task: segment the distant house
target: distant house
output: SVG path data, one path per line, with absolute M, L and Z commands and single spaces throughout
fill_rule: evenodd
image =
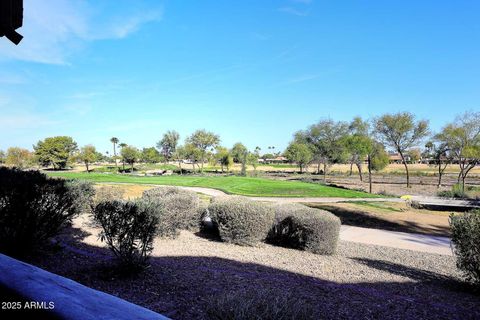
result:
M 402 159 L 399 153 L 389 153 L 389 163 L 392 164 L 403 164 Z M 405 160 L 407 163 L 411 162 L 411 157 L 408 155 L 404 155 L 405 159 Z
M 289 162 L 287 158 L 283 156 L 278 156 L 274 158 L 260 159 L 257 160 L 262 163 L 278 164 L 283 163 L 287 163 Z

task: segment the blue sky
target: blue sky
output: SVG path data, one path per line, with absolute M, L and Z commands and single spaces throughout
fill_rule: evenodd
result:
M 367 118 L 388 112 L 409 111 L 429 120 L 433 129 L 437 130 L 457 114 L 469 110 L 480 110 L 480 1 L 423 1 L 293 0 L 265 1 L 252 0 L 234 1 L 142 1 L 25 0 L 24 28 L 18 30 L 26 37 L 17 48 L 4 38 L 0 38 L 0 150 L 12 146 L 30 147 L 39 140 L 52 135 L 70 135 L 81 145 L 92 143 L 102 152 L 112 149 L 108 139 L 114 135 L 124 142 L 140 147 L 153 146 L 167 129 L 177 129 L 183 138 L 198 128 L 204 128 L 220 134 L 223 145 L 230 146 L 239 140 L 252 149 L 258 144 L 263 150 L 272 145 L 278 150 L 285 147 L 294 132 L 326 117 L 349 121 L 355 114 Z

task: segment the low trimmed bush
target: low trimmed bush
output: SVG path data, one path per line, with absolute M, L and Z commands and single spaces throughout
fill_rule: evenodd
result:
M 198 229 L 200 225 L 202 212 L 200 206 L 200 200 L 197 194 L 194 192 L 174 187 L 160 187 L 144 191 L 142 197 L 143 198 L 156 203 L 162 208 L 159 224 L 158 233 L 161 236 L 171 236 L 172 234 L 171 230 L 175 229 L 196 230 Z
M 222 241 L 242 245 L 254 245 L 261 241 L 265 240 L 272 225 L 274 217 L 274 211 L 272 207 L 259 202 L 253 201 L 247 198 L 236 196 L 227 196 L 223 197 L 215 198 L 209 206 L 208 211 L 214 225 L 218 230 L 219 235 Z
M 21 256 L 28 253 L 43 245 L 47 239 L 57 234 L 79 211 L 81 207 L 76 204 L 77 196 L 67 184 L 66 180 L 49 178 L 45 175 L 37 171 L 24 171 L 0 167 L 0 251 L 13 256 Z
M 299 249 L 319 254 L 331 254 L 335 253 L 339 237 L 341 223 L 339 218 L 327 211 L 311 208 L 298 204 L 280 204 L 275 206 L 275 223 L 269 234 L 269 242 L 282 246 Z
M 115 200 L 101 202 L 95 207 L 94 214 L 95 219 L 103 229 L 100 235 L 100 239 L 105 242 L 118 259 L 121 267 L 127 270 L 133 271 L 145 266 L 153 247 L 153 241 L 155 236 L 158 219 L 157 216 L 157 207 L 154 203 L 146 201 L 122 201 Z
M 480 210 L 475 210 L 459 215 L 450 215 L 450 224 L 452 236 L 453 250 L 457 259 L 457 266 L 464 274 L 467 280 L 480 288 Z
M 190 191 L 176 187 L 170 186 L 166 186 L 164 187 L 157 187 L 152 189 L 146 190 L 143 192 L 142 197 L 145 198 L 154 199 L 163 198 L 170 195 L 182 194 L 187 193 L 191 193 L 191 191 Z

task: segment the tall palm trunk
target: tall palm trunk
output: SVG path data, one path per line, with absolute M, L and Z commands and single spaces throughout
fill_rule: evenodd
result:
M 118 169 L 117 161 L 116 148 L 116 143 L 113 143 L 114 155 L 115 168 L 116 167 Z

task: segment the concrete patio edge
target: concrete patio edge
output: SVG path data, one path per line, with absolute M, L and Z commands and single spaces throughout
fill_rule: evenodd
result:
M 106 319 L 128 320 L 132 319 L 151 320 L 165 320 L 169 318 L 145 308 L 106 293 L 92 289 L 74 281 L 60 276 L 2 254 L 0 254 L 0 284 L 25 298 L 26 300 L 41 303 L 49 307 L 49 311 L 59 318 L 76 320 L 85 319 Z

